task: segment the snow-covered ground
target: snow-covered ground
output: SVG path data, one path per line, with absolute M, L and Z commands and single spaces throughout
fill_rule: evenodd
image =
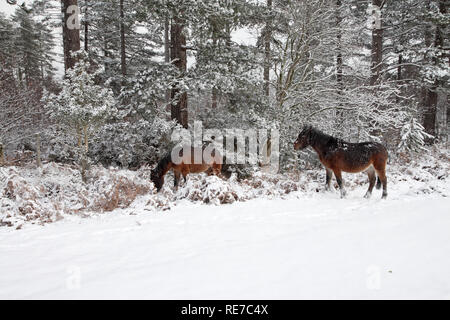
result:
M 90 183 L 82 185 L 78 170 L 70 166 L 48 162 L 41 170 L 33 166 L 0 168 L 0 298 L 65 298 L 236 299 L 362 298 L 387 299 L 407 298 L 450 299 L 450 169 L 449 152 L 436 150 L 433 154 L 422 154 L 412 158 L 399 158 L 388 166 L 388 200 L 381 200 L 381 190 L 375 190 L 371 200 L 363 199 L 367 186 L 367 175 L 344 175 L 348 198 L 340 199 L 338 190 L 324 192 L 324 170 L 311 170 L 274 175 L 256 173 L 249 180 L 237 181 L 234 176 L 229 180 L 197 175 L 189 176 L 188 182 L 174 192 L 169 178 L 163 191 L 156 195 L 147 169 L 132 171 L 97 167 L 92 170 Z
M 0 227 L 0 298 L 70 298 L 230 299 L 365 298 L 450 298 L 450 198 L 435 194 L 409 195 L 404 192 L 407 188 L 399 183 L 391 188 L 389 200 L 380 201 L 378 191 L 371 200 L 362 199 L 363 189 L 351 192 L 347 199 L 340 200 L 337 192 L 304 195 L 298 191 L 283 199 L 259 199 L 218 206 L 181 202 L 170 211 L 148 212 L 139 208 L 145 208 L 146 198 L 138 199 L 132 207 L 109 214 L 84 218 L 74 217 L 43 226 L 28 226 L 24 231 Z

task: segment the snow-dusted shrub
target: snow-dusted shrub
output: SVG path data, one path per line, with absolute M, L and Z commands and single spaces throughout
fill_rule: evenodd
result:
M 48 196 L 51 192 L 46 188 L 45 184 L 37 185 L 34 181 L 20 175 L 19 169 L 15 167 L 9 167 L 2 170 L 1 174 L 2 178 L 0 207 L 1 211 L 0 220 L 0 225 L 6 225 L 19 227 L 21 222 L 35 221 L 42 224 L 57 221 L 60 217 L 60 212 L 56 206 L 52 208 L 46 201 L 43 202 L 39 200 Z M 58 193 L 58 191 L 53 192 Z
M 80 173 L 76 166 L 53 163 L 44 164 L 42 170 L 34 167 L 14 167 L 0 168 L 0 225 L 19 226 L 24 223 L 44 224 L 56 221 L 67 215 L 74 215 L 87 216 L 93 213 L 111 211 L 117 208 L 125 208 L 135 201 L 138 196 L 153 192 L 154 187 L 143 171 L 134 171 L 111 169 L 96 166 L 91 169 L 93 184 L 83 184 Z
M 236 201 L 245 201 L 260 197 L 269 197 L 267 198 L 281 197 L 296 191 L 302 190 L 300 183 L 285 175 L 268 174 L 260 172 L 256 172 L 253 176 L 243 180 L 238 179 L 234 172 L 228 180 L 217 176 L 193 175 L 188 176 L 187 182 L 179 187 L 179 189 L 174 191 L 173 196 L 173 200 L 178 200 L 187 199 L 193 202 L 199 202 L 216 205 L 232 203 Z M 169 197 L 171 196 L 169 191 Z
M 220 205 L 260 198 L 269 199 L 291 197 L 309 197 L 325 191 L 325 169 L 308 169 L 287 173 L 274 174 L 257 171 L 250 178 L 239 180 L 234 173 L 229 179 L 203 174 L 189 174 L 186 182 L 182 181 L 178 189 L 174 189 L 171 174 L 167 177 L 163 190 L 158 194 L 149 178 L 150 166 L 144 166 L 136 171 L 94 166 L 91 170 L 92 183 L 86 184 L 82 183 L 81 176 L 76 166 L 67 164 L 47 163 L 39 170 L 35 166 L 21 167 L 0 167 L 0 225 L 19 227 L 26 223 L 43 224 L 53 222 L 70 215 L 85 217 L 104 212 L 118 212 L 129 213 L 150 211 L 154 212 L 168 210 L 184 201 L 209 205 Z M 444 145 L 436 145 L 428 153 L 418 154 L 407 154 L 407 158 L 394 158 L 387 168 L 388 181 L 394 197 L 401 195 L 433 194 L 448 197 L 448 186 L 450 167 L 450 153 Z M 368 186 L 367 174 L 346 174 L 344 179 L 347 190 L 361 195 L 361 199 Z M 332 183 L 338 199 L 338 187 L 334 178 Z
M 242 181 L 242 183 L 251 187 L 257 196 L 277 197 L 292 193 L 293 192 L 301 190 L 301 186 L 297 176 L 292 176 L 285 174 L 270 174 L 262 172 L 257 172 L 250 178 L 246 179 Z
M 42 141 L 42 146 L 41 144 L 43 158 L 51 161 L 65 163 L 72 163 L 77 160 L 76 157 L 77 153 L 74 147 L 77 143 L 77 138 L 71 135 L 68 135 L 66 130 L 62 129 L 59 125 L 54 125 L 42 131 L 41 135 Z
M 117 111 L 115 108 L 116 101 L 111 90 L 96 84 L 95 80 L 100 71 L 91 72 L 91 65 L 86 54 L 79 53 L 79 60 L 73 68 L 67 70 L 66 78 L 63 80 L 61 92 L 57 95 L 53 94 L 47 95 L 42 99 L 46 102 L 46 107 L 51 118 L 57 120 L 68 128 L 73 129 L 80 143 L 87 147 L 89 137 L 97 128 Z
M 124 167 L 136 168 L 144 164 L 152 164 L 157 163 L 161 155 L 169 150 L 170 140 L 170 134 L 175 124 L 173 121 L 167 121 L 156 117 L 152 123 L 144 120 L 140 120 L 135 122 L 126 122 L 124 121 L 105 125 L 94 137 L 90 149 L 90 157 L 93 161 L 101 163 L 104 165 L 118 165 Z
M 412 117 L 411 120 L 402 127 L 400 135 L 401 135 L 401 140 L 398 147 L 398 151 L 403 152 L 418 152 L 426 150 L 425 145 L 425 139 L 432 139 L 433 136 L 425 132 L 424 127 L 415 119 L 417 118 Z
M 109 176 L 107 171 L 99 170 L 95 178 L 95 182 L 91 189 L 96 190 L 98 194 L 98 197 L 94 199 L 94 202 L 90 208 L 95 211 L 112 211 L 117 208 L 126 208 L 140 195 L 147 194 L 152 188 L 150 183 L 140 180 L 136 180 L 130 179 L 129 175 L 116 171 L 114 172 L 108 171 L 115 174 Z
M 222 179 L 216 176 L 211 176 L 199 175 L 187 180 L 186 184 L 182 186 L 175 194 L 175 200 L 188 199 L 195 202 L 199 202 L 217 204 L 221 204 L 232 203 L 238 200 L 241 200 L 245 198 L 245 193 L 242 188 L 239 187 L 234 178 L 230 182 Z
M 76 136 L 78 151 L 80 153 L 81 169 L 84 182 L 88 163 L 87 156 L 89 148 L 89 139 L 93 134 L 106 120 L 114 115 L 117 111 L 115 107 L 116 101 L 111 90 L 96 84 L 96 76 L 100 74 L 100 69 L 96 72 L 92 72 L 92 67 L 86 52 L 77 52 L 78 61 L 73 68 L 67 70 L 65 79 L 63 80 L 61 93 L 57 94 L 44 95 L 43 100 L 45 102 L 50 118 L 57 120 L 63 127 L 72 130 L 71 135 Z

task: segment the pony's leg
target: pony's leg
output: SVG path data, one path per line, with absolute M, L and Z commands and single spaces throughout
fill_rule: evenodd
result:
M 174 169 L 174 187 L 177 188 L 178 188 L 179 181 L 180 177 L 180 173 L 179 171 L 175 171 Z
M 213 166 L 213 172 L 216 176 L 221 177 L 221 174 L 222 164 L 220 164 L 214 163 Z
M 365 195 L 364 197 L 366 198 L 370 198 L 372 194 L 372 191 L 376 181 L 375 169 L 373 167 L 369 167 L 369 168 L 367 171 L 368 176 L 369 180 L 369 186 L 368 190 Z
M 342 198 L 344 198 L 345 197 L 347 193 L 345 189 L 342 177 L 342 173 L 341 170 L 334 170 L 334 173 L 338 184 L 340 189 L 341 197 Z
M 374 167 L 378 176 L 379 180 L 380 180 L 383 187 L 382 199 L 385 199 L 387 196 L 387 181 L 386 172 L 387 154 L 385 158 L 376 159 L 378 160 L 374 163 Z
M 382 199 L 386 199 L 387 197 L 387 179 L 385 171 L 385 168 L 384 168 L 380 170 L 377 170 L 377 174 L 379 178 L 381 181 L 383 188 Z
M 325 190 L 327 191 L 331 190 L 331 182 L 333 171 L 330 169 L 326 168 L 326 181 Z
M 184 183 L 186 183 L 187 177 L 188 173 L 189 175 L 189 171 L 186 167 L 186 169 L 182 169 L 181 174 L 182 174 L 184 179 Z

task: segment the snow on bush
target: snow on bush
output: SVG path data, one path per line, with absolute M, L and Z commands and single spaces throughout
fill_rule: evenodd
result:
M 175 200 L 188 199 L 194 202 L 212 203 L 217 205 L 222 204 L 232 203 L 236 201 L 245 199 L 245 192 L 236 181 L 235 176 L 232 176 L 228 182 L 216 176 L 197 175 L 190 177 L 187 181 L 175 194 L 174 198 Z
M 153 190 L 153 185 L 149 180 L 139 176 L 144 173 L 98 167 L 92 169 L 89 183 L 85 184 L 81 182 L 81 175 L 75 166 L 52 163 L 44 164 L 43 170 L 32 167 L 14 167 L 0 168 L 0 225 L 21 227 L 23 223 L 28 222 L 42 224 L 53 222 L 62 219 L 64 215 L 70 215 L 77 214 L 85 217 L 93 212 L 101 212 L 112 211 L 117 208 L 126 208 L 140 195 L 146 194 Z
M 418 122 L 416 118 L 412 117 L 410 121 L 403 126 L 401 130 L 401 140 L 398 147 L 398 151 L 403 152 L 415 152 L 426 151 L 425 144 L 425 139 L 433 139 L 433 136 L 426 133 L 424 127 Z
M 227 180 L 220 177 L 197 174 L 189 175 L 186 182 L 182 180 L 178 189 L 174 189 L 171 174 L 167 176 L 163 190 L 157 194 L 150 178 L 150 167 L 143 167 L 136 171 L 111 168 L 107 169 L 100 166 L 93 166 L 87 184 L 82 183 L 81 176 L 75 165 L 49 163 L 40 169 L 30 165 L 23 167 L 0 167 L 0 226 L 8 226 L 20 228 L 26 223 L 39 224 L 51 223 L 72 215 L 87 217 L 101 213 L 110 212 L 118 213 L 120 209 L 125 209 L 124 213 L 132 214 L 136 211 L 158 212 L 167 210 L 183 201 L 213 205 L 219 205 L 259 198 L 284 198 L 290 195 L 300 198 L 324 191 L 325 177 L 325 169 L 312 169 L 281 174 L 270 174 L 257 171 L 250 178 L 239 180 L 235 173 Z M 401 154 L 388 165 L 388 190 L 394 190 L 401 195 L 433 194 L 448 197 L 448 187 L 450 167 L 450 154 L 446 148 L 435 146 L 430 153 L 420 155 L 407 153 Z M 360 192 L 362 197 L 368 186 L 367 174 L 343 174 L 347 191 Z M 337 191 L 338 187 L 333 178 L 332 184 Z

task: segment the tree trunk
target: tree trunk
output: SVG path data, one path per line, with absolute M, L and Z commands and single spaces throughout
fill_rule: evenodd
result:
M 440 79 L 435 78 L 432 86 L 427 89 L 427 96 L 425 101 L 424 122 L 424 127 L 426 132 L 431 135 L 436 136 L 436 121 L 438 98 L 438 89 L 441 85 Z M 435 36 L 434 47 L 442 51 L 444 43 L 444 38 L 441 24 L 437 24 L 436 27 Z M 438 0 L 439 10 L 442 15 L 446 15 L 446 7 L 445 0 Z M 433 58 L 433 64 L 437 65 L 443 57 L 435 56 Z M 430 144 L 434 142 L 434 139 L 428 139 L 426 142 Z
M 123 77 L 124 78 L 125 78 L 127 73 L 126 58 L 126 50 L 125 35 L 124 14 L 124 0 L 120 0 L 120 29 L 121 49 L 121 73 Z
M 65 71 L 66 71 L 74 66 L 76 62 L 76 58 L 72 57 L 71 53 L 75 52 L 80 50 L 80 33 L 79 26 L 75 22 L 79 22 L 78 11 L 69 10 L 71 6 L 78 6 L 77 0 L 62 0 L 62 12 L 64 17 L 63 24 L 63 41 L 64 55 Z
M 171 26 L 171 59 L 182 75 L 184 75 L 187 69 L 186 44 L 186 38 L 183 32 L 184 26 L 184 22 L 177 17 L 174 17 Z M 171 90 L 171 97 L 172 101 L 171 110 L 171 118 L 175 120 L 186 129 L 188 126 L 187 97 L 187 92 L 182 92 L 178 83 Z
M 264 65 L 264 92 L 267 97 L 270 95 L 270 70 L 271 46 L 272 30 L 271 19 L 269 18 L 266 23 L 265 38 L 264 42 L 265 44 L 265 48 L 264 52 L 265 56 Z M 267 0 L 267 6 L 269 10 L 272 10 L 272 0 Z
M 450 125 L 450 106 L 449 108 L 450 102 L 450 95 L 447 94 L 446 101 L 447 99 L 446 108 L 446 131 L 445 129 L 446 137 L 446 142 L 448 142 L 449 133 Z
M 87 174 L 89 169 L 88 156 L 88 146 L 89 148 L 88 141 L 88 129 L 87 125 L 84 125 L 82 130 L 83 138 L 82 156 L 81 161 L 81 171 L 82 181 L 87 184 Z
M 214 85 L 211 91 L 211 108 L 213 109 L 217 108 L 218 102 L 218 90 L 216 86 Z M 213 28 L 213 36 L 212 34 L 213 42 L 213 47 L 216 52 L 218 50 L 217 46 L 218 38 L 217 40 L 217 35 L 219 31 L 216 23 L 213 23 L 212 30 Z
M 40 135 L 38 132 L 36 135 L 36 142 L 37 160 L 37 164 L 39 168 L 42 168 L 41 155 L 41 142 Z
M 436 122 L 437 104 L 438 100 L 437 85 L 435 81 L 435 84 L 429 88 L 427 90 L 425 105 L 426 110 L 424 112 L 424 128 L 427 133 L 431 135 L 435 136 L 436 132 Z M 433 139 L 428 139 L 427 142 L 431 144 Z
M 213 109 L 217 108 L 218 104 L 218 96 L 217 91 L 218 91 L 216 87 L 213 87 L 212 90 L 212 97 L 211 108 Z
M 398 58 L 397 76 L 397 86 L 399 86 L 399 90 L 401 90 L 402 71 L 403 56 L 402 53 L 399 53 Z M 397 94 L 396 99 L 396 103 L 398 103 L 400 102 L 400 98 Z
M 170 62 L 170 47 L 169 28 L 170 28 L 169 23 L 169 18 L 167 17 L 165 19 L 164 34 L 164 38 L 165 58 L 165 62 L 168 63 Z M 171 109 L 170 108 L 171 93 L 170 89 L 167 89 L 165 95 L 165 100 L 167 104 L 167 111 Z
M 371 55 L 372 59 L 371 68 L 371 75 L 370 84 L 374 85 L 378 82 L 379 78 L 382 68 L 382 54 L 383 34 L 381 14 L 382 0 L 372 0 L 373 11 L 372 13 L 373 17 L 372 36 L 372 44 Z
M 336 77 L 338 90 L 338 94 L 342 96 L 343 88 L 343 67 L 342 46 L 341 40 L 342 38 L 342 34 L 341 25 L 342 19 L 340 9 L 341 11 L 342 4 L 341 0 L 337 0 L 337 16 L 336 20 L 337 28 L 337 56 L 336 60 L 337 68 Z
M 89 16 L 89 11 L 88 6 L 89 8 L 88 0 L 86 0 L 85 14 L 84 33 L 84 49 L 87 53 L 88 52 L 88 48 L 89 30 L 88 18 Z
M 81 127 L 77 126 L 76 128 L 77 138 L 77 145 L 81 152 L 82 144 L 82 134 Z
M 89 146 L 89 136 L 88 127 L 86 124 L 83 128 L 84 142 L 84 151 L 87 155 L 88 152 Z
M 104 34 L 103 36 L 103 49 L 104 57 L 103 61 L 105 70 L 105 73 L 109 73 L 110 70 L 109 65 L 110 67 L 110 63 L 107 61 L 111 60 L 107 58 L 109 58 L 109 51 L 108 44 L 106 40 L 106 36 Z
M 336 59 L 336 76 L 337 92 L 339 101 L 338 106 L 342 108 L 343 82 L 343 68 L 342 45 L 342 32 L 341 28 L 342 18 L 341 14 L 342 2 L 341 0 L 336 0 L 336 20 L 337 36 Z M 344 124 L 343 119 L 343 110 L 337 110 L 336 115 L 336 119 L 338 127 Z
M 0 143 L 0 166 L 6 165 L 5 164 L 4 148 L 4 147 L 2 143 Z

